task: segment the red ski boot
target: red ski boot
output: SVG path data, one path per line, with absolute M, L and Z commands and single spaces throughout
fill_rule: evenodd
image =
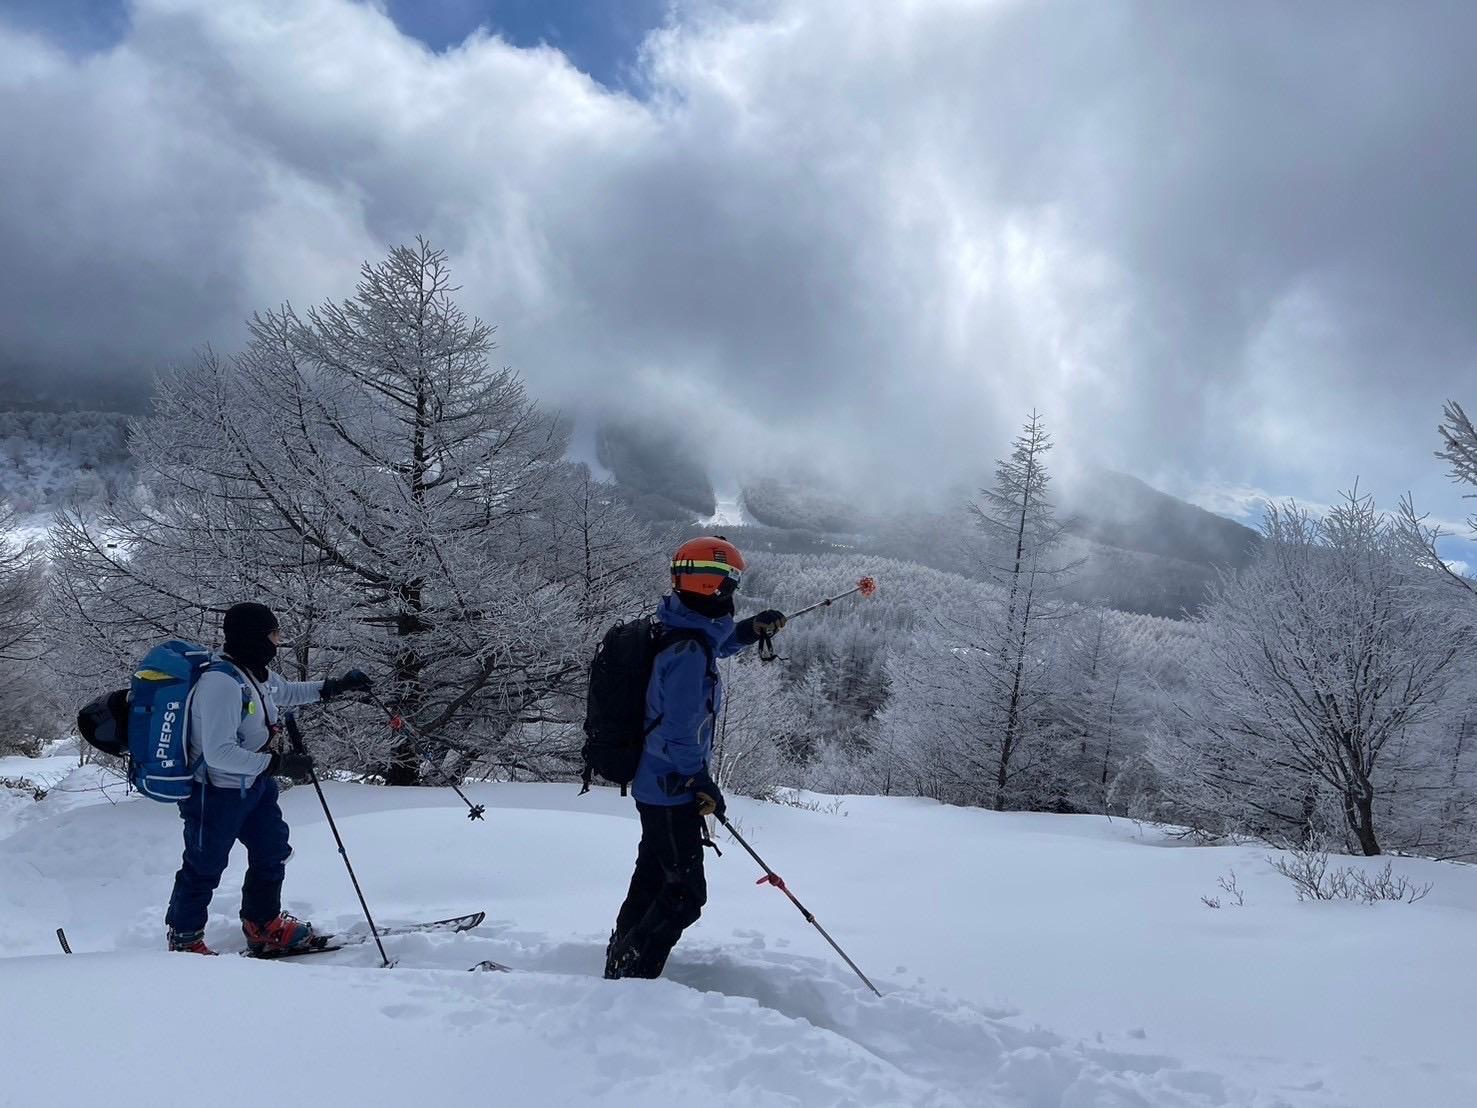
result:
M 312 945 L 315 935 L 311 924 L 300 920 L 285 912 L 266 924 L 256 924 L 243 919 L 242 926 L 250 951 L 257 956 L 267 956 L 298 952 L 306 949 Z
M 168 933 L 168 949 L 173 952 L 184 952 L 196 954 L 213 956 L 218 954 L 206 945 L 203 938 L 204 931 L 183 932 L 170 929 Z

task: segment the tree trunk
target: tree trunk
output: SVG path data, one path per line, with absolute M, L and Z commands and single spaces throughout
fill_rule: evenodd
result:
M 1009 770 L 1009 766 L 1018 738 L 1023 659 L 1017 662 L 1007 716 L 1006 730 L 1001 747 L 997 776 L 997 784 L 994 807 L 996 811 L 1004 811 L 1006 800 L 1005 792 Z
M 424 663 L 414 648 L 414 636 L 426 629 L 420 614 L 422 607 L 422 584 L 418 581 L 399 589 L 404 609 L 397 618 L 396 632 L 401 644 L 393 662 L 393 682 L 402 695 L 398 710 L 403 718 L 413 715 L 418 704 Z M 385 784 L 397 786 L 421 784 L 420 756 L 410 735 L 403 730 L 399 735 L 384 774 Z
M 1344 800 L 1345 812 L 1350 827 L 1356 835 L 1363 854 L 1367 856 L 1376 856 L 1382 853 L 1374 828 L 1373 801 L 1372 790 L 1366 789 L 1358 793 L 1345 792 Z
M 383 777 L 387 786 L 415 786 L 421 784 L 420 760 L 414 745 L 408 737 L 401 737 L 396 743 L 389 762 L 383 769 Z
M 400 609 L 396 619 L 396 633 L 399 643 L 393 665 L 393 680 L 400 693 L 399 711 L 402 717 L 413 715 L 420 702 L 424 661 L 415 647 L 416 637 L 427 629 L 422 616 L 424 609 L 424 580 L 415 579 L 398 586 Z M 427 448 L 427 393 L 423 374 L 417 383 L 414 427 L 411 446 L 410 490 L 413 503 L 424 512 L 429 462 Z M 384 775 L 387 786 L 415 786 L 421 783 L 420 756 L 410 735 L 404 730 L 399 735 Z

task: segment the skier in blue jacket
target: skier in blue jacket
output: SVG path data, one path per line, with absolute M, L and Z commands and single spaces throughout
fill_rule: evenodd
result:
M 646 696 L 647 739 L 631 789 L 643 828 L 634 872 L 607 948 L 606 978 L 658 977 L 683 930 L 697 920 L 706 901 L 703 849 L 706 815 L 724 815 L 726 803 L 709 767 L 715 720 L 722 709 L 722 686 L 715 663 L 779 631 L 786 619 L 774 609 L 735 623 L 733 597 L 746 564 L 737 548 L 720 537 L 700 537 L 683 544 L 672 556 L 673 591 L 658 605 L 657 616 L 664 628 L 692 633 L 662 648 L 655 658 Z
M 190 797 L 178 804 L 184 824 L 184 852 L 166 915 L 169 950 L 213 955 L 203 940 L 209 903 L 238 840 L 246 849 L 248 859 L 239 914 L 249 947 L 256 953 L 281 953 L 306 947 L 313 939 L 312 925 L 281 911 L 281 889 L 290 852 L 288 827 L 280 811 L 275 775 L 303 777 L 313 766 L 307 753 L 277 751 L 281 710 L 370 687 L 369 678 L 358 669 L 325 681 L 289 682 L 268 668 L 282 640 L 277 617 L 264 604 L 246 603 L 233 605 L 223 618 L 224 650 L 196 682 L 188 700 L 189 755 L 200 763 Z

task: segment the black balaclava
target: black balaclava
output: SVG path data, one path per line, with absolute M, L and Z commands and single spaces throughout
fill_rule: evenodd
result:
M 276 655 L 277 647 L 268 637 L 271 632 L 279 628 L 279 623 L 272 610 L 263 604 L 247 602 L 234 605 L 226 612 L 223 623 L 225 654 L 248 669 L 258 680 L 265 681 L 267 677 L 267 668 Z
M 707 596 L 679 590 L 676 595 L 684 605 L 696 613 L 710 619 L 717 619 L 734 614 L 735 606 L 732 594 Z

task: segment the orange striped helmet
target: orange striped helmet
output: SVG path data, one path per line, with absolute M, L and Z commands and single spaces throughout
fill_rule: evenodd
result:
M 674 588 L 679 591 L 704 596 L 731 595 L 738 587 L 746 563 L 737 548 L 721 536 L 703 536 L 684 542 L 673 554 L 671 568 Z

